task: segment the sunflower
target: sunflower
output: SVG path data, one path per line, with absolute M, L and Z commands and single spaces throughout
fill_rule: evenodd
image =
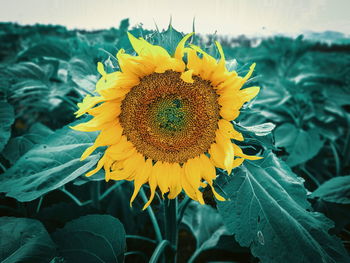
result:
M 190 198 L 204 204 L 201 187 L 210 186 L 215 197 L 221 201 L 226 200 L 214 190 L 213 181 L 216 177 L 216 167 L 226 170 L 228 174 L 246 159 L 255 160 L 261 157 L 246 155 L 234 141 L 243 141 L 243 135 L 235 130 L 231 121 L 239 116 L 242 105 L 256 96 L 260 87 L 241 88 L 253 72 L 255 64 L 251 65 L 250 69 L 246 76 L 241 77 L 234 71 L 227 71 L 224 54 L 221 44 L 215 42 L 221 57 L 218 61 L 197 46 L 191 44 L 185 48 L 185 43 L 194 33 L 186 35 L 178 44 L 173 56 L 160 46 L 150 44 L 142 38 L 137 39 L 128 32 L 129 39 L 138 56 L 127 54 L 122 48 L 117 55 L 120 71 L 107 74 L 102 63 L 98 63 L 97 69 L 102 76 L 96 85 L 97 96 L 86 95 L 82 103 L 78 104 L 79 109 L 76 113 L 77 118 L 88 112 L 93 118 L 72 128 L 83 132 L 100 131 L 93 145 L 86 149 L 80 158 L 84 160 L 97 148 L 103 145 L 107 147 L 96 168 L 85 175 L 90 177 L 104 167 L 106 180 L 128 180 L 134 182 L 134 190 L 130 202 L 130 206 L 144 183 L 148 183 L 150 188 L 150 197 L 144 208 L 149 207 L 158 186 L 163 196 L 168 193 L 167 198 L 174 199 L 183 189 Z

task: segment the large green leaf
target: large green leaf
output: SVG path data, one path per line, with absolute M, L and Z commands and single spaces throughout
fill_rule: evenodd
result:
M 343 176 L 335 177 L 327 181 L 320 186 L 313 192 L 311 196 L 314 197 L 318 197 L 328 202 L 331 202 L 341 204 L 350 204 L 350 175 L 346 176 Z
M 196 249 L 192 255 L 188 262 L 194 262 L 202 252 L 212 249 L 216 249 L 227 250 L 235 252 L 241 252 L 242 247 L 240 247 L 226 228 L 220 215 L 217 210 L 207 205 L 201 205 L 196 202 L 191 202 L 187 208 L 184 215 L 182 219 L 182 223 L 191 231 L 196 240 Z
M 215 209 L 207 205 L 203 206 L 195 202 L 191 202 L 187 208 L 183 217 L 182 222 L 184 224 L 189 228 L 196 239 L 197 249 L 203 250 L 202 249 L 203 244 L 211 238 L 214 232 L 222 226 L 223 226 L 222 218 Z M 228 234 L 228 232 L 225 233 Z
M 285 148 L 289 154 L 286 160 L 287 163 L 292 167 L 305 162 L 316 156 L 322 147 L 324 142 L 322 141 L 318 132 L 316 128 L 306 131 L 295 126 L 289 123 L 285 123 L 278 127 L 275 131 L 276 146 Z
M 244 165 L 237 169 L 235 175 L 230 178 L 225 177 L 221 179 L 219 183 L 230 200 L 223 202 L 218 202 L 218 208 L 228 229 L 242 246 L 249 246 L 254 256 L 260 258 L 261 262 L 275 263 L 286 262 L 345 262 L 349 262 L 349 258 L 340 241 L 337 237 L 329 235 L 328 231 L 334 224 L 322 214 L 314 212 L 309 212 L 310 206 L 306 199 L 307 192 L 303 185 L 303 180 L 294 174 L 289 167 L 270 153 L 263 159 L 259 161 L 246 161 Z
M 2 154 L 11 164 L 15 163 L 19 158 L 37 144 L 43 142 L 47 137 L 53 133 L 51 129 L 44 125 L 40 123 L 34 123 L 26 134 L 10 139 L 3 151 Z
M 2 217 L 0 220 L 0 261 L 3 263 L 33 262 L 31 263 L 49 262 L 55 257 L 56 251 L 55 245 L 43 225 L 38 221 L 33 219 L 23 218 Z
M 75 131 L 66 126 L 51 135 L 41 144 L 34 147 L 25 154 L 9 169 L 0 177 L 0 192 L 5 192 L 7 196 L 15 198 L 21 202 L 31 201 L 45 194 L 62 186 L 87 172 L 96 164 L 100 157 L 100 153 L 93 154 L 84 161 L 80 161 L 80 157 L 84 150 L 91 145 L 95 138 L 96 132 L 85 133 Z
M 53 238 L 56 243 L 59 247 L 59 251 L 68 263 L 82 262 L 86 263 L 103 262 L 118 262 L 122 263 L 124 258 L 124 251 L 126 246 L 125 239 L 125 233 L 123 225 L 121 224 L 119 220 L 109 215 L 89 215 L 81 217 L 66 224 L 64 228 L 54 233 Z
M 6 102 L 0 101 L 0 152 L 1 152 L 9 139 L 11 134 L 11 125 L 13 124 L 14 120 L 14 110 L 12 106 Z

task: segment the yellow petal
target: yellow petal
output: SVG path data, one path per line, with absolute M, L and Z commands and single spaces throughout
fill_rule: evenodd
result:
M 147 75 L 153 72 L 155 68 L 155 66 L 151 64 L 148 60 L 141 57 L 137 57 L 126 54 L 124 49 L 120 49 L 117 54 L 117 56 L 118 62 L 122 72 L 132 74 L 137 77 L 142 77 Z
M 155 67 L 154 72 L 159 73 L 163 73 L 168 70 L 171 70 L 177 72 L 183 72 L 185 68 L 185 64 L 182 60 L 178 60 L 174 58 L 157 58 L 156 61 L 157 66 Z
M 235 119 L 239 116 L 240 112 L 240 111 L 235 108 L 231 107 L 232 108 L 228 107 L 224 106 L 225 107 L 221 107 L 220 112 L 220 116 L 221 116 L 228 121 L 231 121 Z
M 111 178 L 111 167 L 114 161 L 112 159 L 108 158 L 107 158 L 104 164 L 105 176 L 105 181 L 108 182 Z
M 158 161 L 154 166 L 153 168 L 154 174 L 158 183 L 158 185 L 163 195 L 169 191 L 169 172 L 170 164 L 165 162 Z
M 233 164 L 233 168 L 235 168 L 239 166 L 243 163 L 245 159 L 243 158 L 238 158 L 240 157 L 236 158 L 235 157 Z
M 107 155 L 114 160 L 122 160 L 128 158 L 136 152 L 136 150 L 133 145 L 132 143 L 127 140 L 126 136 L 123 135 L 119 141 L 115 144 L 111 145 L 106 151 Z
M 110 178 L 114 180 L 133 180 L 135 175 L 135 171 L 145 162 L 143 155 L 140 154 L 136 152 L 127 158 L 125 158 L 122 162 L 122 169 L 113 170 L 110 174 Z
M 134 181 L 134 191 L 132 196 L 130 200 L 130 206 L 132 206 L 132 203 L 136 197 L 139 191 L 143 184 L 144 184 L 149 181 L 150 174 L 152 170 L 152 161 L 153 160 L 149 159 L 143 163 L 137 170 Z
M 87 158 L 95 149 L 101 146 L 104 146 L 116 144 L 121 138 L 123 130 L 119 122 L 118 121 L 114 121 L 104 129 L 102 129 L 100 133 L 97 137 L 93 145 L 87 148 L 84 152 L 81 157 L 81 161 Z
M 187 68 L 193 70 L 193 74 L 195 75 L 199 75 L 199 73 L 202 67 L 202 61 L 198 56 L 196 51 L 192 49 L 188 48 L 185 48 L 185 52 L 187 53 L 187 60 L 188 60 L 187 64 Z
M 243 79 L 244 82 L 246 82 L 251 76 L 255 68 L 256 64 L 257 63 L 253 63 L 250 67 L 249 71 Z
M 182 190 L 182 183 L 181 183 L 183 170 L 178 163 L 172 163 L 171 165 L 170 163 L 169 176 L 169 189 L 170 187 L 168 198 L 170 199 L 174 199 Z
M 76 117 L 80 117 L 97 104 L 105 100 L 103 97 L 97 97 L 99 96 L 93 97 L 91 95 L 87 95 L 83 100 L 83 102 L 77 104 L 77 105 L 79 108 L 79 110 L 75 112 L 76 116 Z
M 174 57 L 179 60 L 183 60 L 182 59 L 184 55 L 184 48 L 185 42 L 195 33 L 193 32 L 191 33 L 190 33 L 183 37 L 181 41 L 179 43 L 175 51 Z
M 240 141 L 242 141 L 244 140 L 243 135 L 239 132 L 235 130 L 234 129 L 232 124 L 228 121 L 224 119 L 220 119 L 218 122 L 219 129 L 222 134 L 228 138 L 233 139 Z
M 234 149 L 232 145 L 231 140 L 222 135 L 218 130 L 216 133 L 216 143 L 212 144 L 210 149 L 209 150 L 210 158 L 214 163 L 217 167 L 227 170 L 228 174 L 230 174 L 232 170 L 233 166 L 234 156 Z
M 104 68 L 104 65 L 100 62 L 98 62 L 97 65 L 97 70 L 102 76 L 106 76 L 107 74 Z
M 131 44 L 133 48 L 139 56 L 144 56 L 159 57 L 157 56 L 164 57 L 171 57 L 168 53 L 163 47 L 155 45 L 152 45 L 142 38 L 136 39 L 133 35 L 128 32 L 128 36 Z
M 225 201 L 225 198 L 224 198 L 217 193 L 213 186 L 213 181 L 216 177 L 216 171 L 214 166 L 211 162 L 209 158 L 204 154 L 202 154 L 199 158 L 201 165 L 201 170 L 203 178 L 207 181 L 210 186 L 215 197 L 220 201 Z
M 239 92 L 239 95 L 244 102 L 247 102 L 254 98 L 259 92 L 260 91 L 260 87 L 249 87 L 244 89 Z
M 132 87 L 136 85 L 140 82 L 139 78 L 132 74 L 128 74 L 121 72 L 113 72 L 100 79 L 96 84 L 96 90 L 94 90 L 105 98 L 109 100 L 119 99 L 129 92 Z
M 185 172 L 183 171 L 181 174 L 181 183 L 184 190 L 187 195 L 192 199 L 196 201 L 198 201 L 198 199 L 196 195 L 196 190 L 192 186 L 187 179 Z M 184 168 L 183 169 L 184 171 Z
M 151 203 L 154 198 L 155 194 L 155 192 L 157 185 L 157 179 L 154 173 L 154 165 L 151 170 L 151 172 L 149 176 L 149 185 L 151 193 L 150 196 L 149 200 L 144 206 L 142 210 L 145 210 Z
M 221 45 L 218 41 L 215 41 L 215 43 L 218 49 L 220 55 L 220 59 L 219 64 L 225 66 L 225 58 L 222 46 Z
M 190 44 L 190 47 L 203 55 L 202 60 L 201 58 L 202 63 L 201 67 L 199 71 L 199 75 L 200 75 L 202 79 L 207 80 L 211 80 L 211 76 L 212 74 L 215 70 L 217 66 L 217 63 L 215 59 L 200 48 L 200 47 Z
M 256 156 L 250 156 L 243 153 L 242 149 L 238 146 L 236 144 L 232 143 L 234 149 L 235 155 L 249 160 L 256 160 L 261 159 L 264 157 Z
M 89 177 L 90 176 L 98 172 L 103 166 L 105 162 L 108 158 L 107 159 L 106 153 L 99 161 L 96 168 L 95 169 L 88 172 L 88 174 L 87 172 L 85 176 Z
M 231 71 L 232 76 L 221 83 L 216 87 L 218 95 L 219 94 L 232 95 L 237 93 L 240 90 L 244 83 L 243 78 L 238 76 L 237 73 L 234 72 L 233 74 Z
M 89 114 L 93 116 L 97 116 L 101 114 L 105 115 L 107 112 L 109 115 L 106 119 L 108 118 L 113 119 L 121 113 L 121 101 L 117 100 L 113 100 L 111 101 L 107 101 L 96 107 L 89 110 L 88 111 Z
M 194 81 L 192 77 L 193 71 L 191 68 L 190 70 L 188 70 L 182 73 L 180 78 L 185 82 L 189 83 L 193 83 Z
M 204 202 L 202 194 L 199 190 L 199 188 L 201 185 L 201 178 L 202 180 L 200 169 L 200 165 L 199 158 L 197 157 L 195 158 L 190 159 L 184 164 L 184 168 L 185 176 L 188 182 L 192 187 L 195 191 L 196 197 L 199 203 L 204 204 Z

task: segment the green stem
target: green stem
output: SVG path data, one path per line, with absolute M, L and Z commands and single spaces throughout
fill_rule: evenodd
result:
M 82 202 L 75 196 L 63 187 L 59 189 L 68 196 L 79 206 L 84 206 L 89 204 L 93 201 L 91 200 L 87 200 L 89 201 Z
M 154 244 L 158 243 L 154 240 L 143 236 L 135 235 L 126 235 L 126 239 L 135 239 L 149 242 Z
M 339 157 L 338 152 L 334 143 L 331 140 L 330 145 L 331 149 L 334 157 L 336 169 L 336 176 L 339 176 L 340 174 L 341 168 L 340 161 Z
M 192 199 L 187 196 L 186 196 L 184 200 L 180 203 L 178 211 L 179 211 L 179 215 L 177 221 L 178 226 L 180 224 L 183 217 L 186 209 L 188 205 L 189 205 L 192 200 Z
M 39 213 L 43 200 L 43 198 L 45 197 L 41 196 L 38 203 L 36 210 L 36 213 Z
M 165 250 L 165 249 L 167 246 L 171 246 L 170 242 L 167 240 L 162 240 L 158 245 L 154 251 L 150 260 L 149 263 L 157 263 L 160 257 Z
M 124 253 L 124 257 L 132 255 L 137 255 L 141 256 L 144 260 L 146 263 L 147 259 L 147 256 L 145 255 L 146 254 L 140 251 L 129 251 Z
M 178 203 L 177 198 L 173 199 L 170 199 L 166 198 L 164 203 L 165 229 L 165 238 L 170 242 L 170 246 L 174 248 L 175 249 L 174 253 L 170 253 L 174 255 L 169 255 L 167 256 L 168 262 L 176 263 L 177 259 L 177 253 L 178 233 L 177 214 L 178 208 L 177 210 Z
M 199 256 L 202 251 L 201 249 L 199 249 L 195 250 L 195 251 L 190 258 L 189 260 L 188 258 L 188 263 L 191 263 L 195 262 L 196 258 Z
M 55 96 L 56 98 L 60 99 L 65 102 L 69 105 L 75 110 L 78 110 L 79 109 L 76 103 L 72 102 L 71 100 L 64 96 L 60 96 L 59 95 Z
M 304 165 L 302 166 L 301 167 L 302 171 L 304 171 L 304 173 L 318 186 L 316 187 L 320 186 L 321 183 L 318 181 L 318 179 L 311 174 Z
M 154 228 L 157 241 L 157 242 L 161 242 L 163 240 L 159 225 L 156 218 L 152 208 L 150 204 L 147 209 L 149 216 Z M 144 202 L 147 202 L 148 200 L 145 193 L 143 188 L 141 186 L 140 193 L 140 194 Z
M 115 183 L 113 184 L 115 185 L 113 185 L 106 190 L 100 197 L 99 199 L 100 201 L 102 200 L 112 192 L 118 187 L 124 183 L 124 181 L 120 181 Z
M 96 182 L 92 184 L 90 190 L 91 188 L 91 195 L 92 203 L 95 208 L 100 209 L 100 181 L 96 181 Z
M 0 167 L 4 173 L 6 170 L 5 166 L 0 162 Z

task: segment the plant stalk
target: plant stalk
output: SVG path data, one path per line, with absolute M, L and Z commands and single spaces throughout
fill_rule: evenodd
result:
M 168 251 L 168 253 L 166 253 L 167 257 L 166 257 L 169 263 L 175 263 L 177 260 L 177 256 L 178 234 L 177 214 L 178 208 L 178 202 L 177 198 L 173 199 L 170 199 L 166 198 L 164 203 L 165 229 L 165 237 L 170 243 L 170 247 L 173 248 L 173 251 Z

